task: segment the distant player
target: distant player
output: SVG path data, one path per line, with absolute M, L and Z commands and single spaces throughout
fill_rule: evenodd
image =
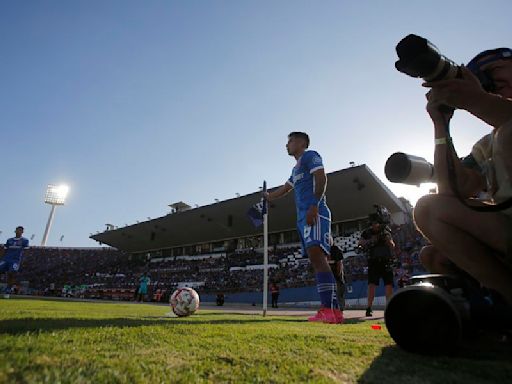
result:
M 7 277 L 7 283 L 3 297 L 7 299 L 10 297 L 11 290 L 15 283 L 15 275 L 19 270 L 21 266 L 23 250 L 29 248 L 29 240 L 21 236 L 23 235 L 24 229 L 21 225 L 15 228 L 15 237 L 8 239 L 4 246 L 5 251 L 2 260 L 0 260 L 0 273 L 6 273 Z
M 315 316 L 308 318 L 309 321 L 318 321 L 335 324 L 343 322 L 343 315 L 339 308 L 336 295 L 336 281 L 326 258 L 330 253 L 331 221 L 331 214 L 326 204 L 325 193 L 327 179 L 324 169 L 322 159 L 318 153 L 307 149 L 309 145 L 309 136 L 302 132 L 293 132 L 288 135 L 288 142 L 286 146 L 289 155 L 294 157 L 297 161 L 291 176 L 285 184 L 277 189 L 265 195 L 268 200 L 274 200 L 283 196 L 294 188 L 297 213 L 297 227 L 302 243 L 303 254 L 308 256 L 316 272 L 317 289 L 320 295 L 321 307 Z
M 147 273 L 145 273 L 139 278 L 138 297 L 138 302 L 142 302 L 144 301 L 144 297 L 147 295 L 148 291 L 148 286 L 150 282 L 150 278 L 147 275 Z

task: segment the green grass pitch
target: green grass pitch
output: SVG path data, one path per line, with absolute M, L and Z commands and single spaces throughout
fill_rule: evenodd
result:
M 308 322 L 302 317 L 239 315 L 203 310 L 188 318 L 168 317 L 169 307 L 148 305 L 92 303 L 10 299 L 0 301 L 0 383 L 203 383 L 208 382 L 231 383 L 327 383 L 339 382 L 360 383 L 512 383 L 512 357 L 507 347 L 493 344 L 492 348 L 471 348 L 458 357 L 425 357 L 407 353 L 395 346 L 383 324 L 382 330 L 370 329 L 373 322 L 353 320 L 343 325 L 328 325 Z

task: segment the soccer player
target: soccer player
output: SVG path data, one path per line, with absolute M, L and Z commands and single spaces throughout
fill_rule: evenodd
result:
M 144 300 L 145 295 L 147 295 L 148 289 L 148 284 L 150 283 L 150 279 L 146 272 L 139 278 L 138 297 L 138 302 L 143 302 Z
M 21 264 L 23 250 L 28 248 L 29 244 L 29 240 L 21 236 L 23 235 L 24 229 L 21 225 L 15 228 L 15 237 L 8 239 L 4 246 L 4 256 L 0 262 L 0 273 L 6 273 L 7 277 L 7 283 L 3 297 L 7 299 L 10 297 L 11 289 L 15 282 L 15 274 L 19 271 Z
M 288 135 L 288 142 L 286 146 L 289 155 L 294 157 L 297 161 L 291 176 L 285 184 L 273 191 L 265 193 L 265 197 L 270 201 L 282 197 L 293 189 L 295 193 L 295 200 L 297 211 L 297 228 L 301 239 L 303 254 L 309 257 L 315 271 L 318 291 L 320 296 L 321 306 L 316 315 L 307 320 L 335 324 L 343 322 L 343 315 L 339 308 L 336 295 L 336 281 L 326 258 L 330 253 L 331 221 L 331 214 L 326 204 L 325 193 L 327 179 L 324 169 L 322 159 L 318 153 L 307 149 L 310 143 L 309 136 L 303 132 L 293 132 Z

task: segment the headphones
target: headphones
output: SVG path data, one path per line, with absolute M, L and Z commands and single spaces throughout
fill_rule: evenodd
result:
M 476 75 L 480 82 L 483 88 L 488 92 L 495 92 L 495 85 L 489 70 L 482 70 L 482 67 L 488 64 L 499 60 L 503 60 L 512 59 L 512 49 L 508 48 L 496 48 L 498 49 L 487 50 L 480 53 L 471 60 L 466 66 L 472 73 Z M 484 61 L 481 59 L 485 57 Z

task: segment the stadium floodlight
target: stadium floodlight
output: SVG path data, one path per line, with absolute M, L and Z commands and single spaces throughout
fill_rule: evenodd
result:
M 68 185 L 48 185 L 45 197 L 45 203 L 53 205 L 64 205 L 69 189 Z
M 66 185 L 54 185 L 50 184 L 47 188 L 45 196 L 45 203 L 52 206 L 43 237 L 41 244 L 41 246 L 45 246 L 47 241 L 50 229 L 54 218 L 56 206 L 65 204 L 65 201 L 69 191 L 69 187 Z

